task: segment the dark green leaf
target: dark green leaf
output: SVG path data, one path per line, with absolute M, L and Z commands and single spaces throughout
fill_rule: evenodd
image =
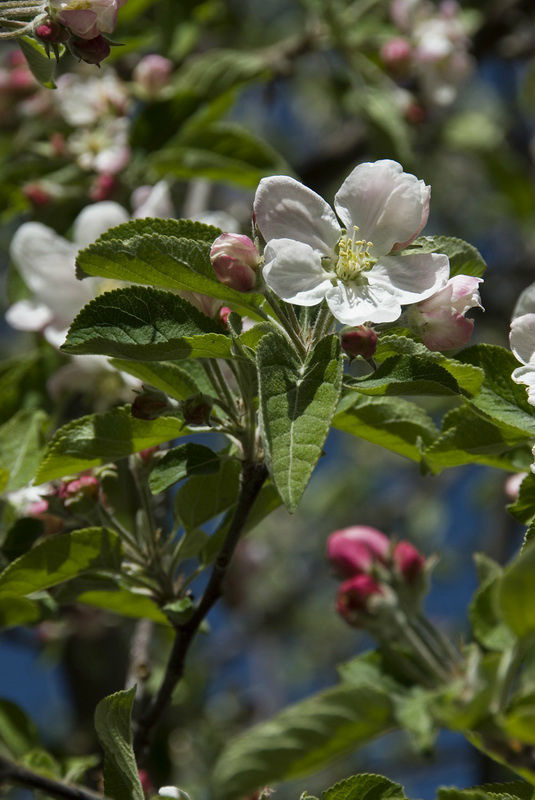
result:
M 192 442 L 188 442 L 169 451 L 155 466 L 151 472 L 149 479 L 150 490 L 155 494 L 162 492 L 179 481 L 190 475 L 205 475 L 217 472 L 220 465 L 220 457 L 209 448 Z
M 194 476 L 188 479 L 178 490 L 175 497 L 175 512 L 187 530 L 196 528 L 236 503 L 239 483 L 240 467 L 237 461 L 230 460 L 221 462 L 219 470 L 214 474 Z
M 432 361 L 423 359 L 417 356 L 405 356 L 401 355 L 388 358 L 380 365 L 376 371 L 364 378 L 354 379 L 351 384 L 354 389 L 362 394 L 373 395 L 449 395 L 459 394 L 460 390 L 458 383 L 448 371 L 438 364 Z
M 104 782 L 106 795 L 115 800 L 144 800 L 145 796 L 141 785 L 132 745 L 131 722 L 132 707 L 135 699 L 136 689 L 134 686 L 131 690 L 118 692 L 101 700 L 95 709 L 95 727 L 101 745 L 104 751 Z
M 342 368 L 339 338 L 335 336 L 327 337 L 320 341 L 304 362 L 300 361 L 295 352 L 282 336 L 273 333 L 263 337 L 258 347 L 257 357 L 262 436 L 272 479 L 288 509 L 292 512 L 297 506 L 320 456 L 341 391 Z
M 497 593 L 497 601 L 499 610 L 503 619 L 514 633 L 519 637 L 523 637 L 535 631 L 535 544 L 529 544 L 505 569 Z
M 10 700 L 0 698 L 0 748 L 14 758 L 19 758 L 29 751 L 39 746 L 40 742 L 36 726 L 26 713 Z
M 343 780 L 331 787 L 322 794 L 321 800 L 405 800 L 406 796 L 401 786 L 380 775 L 363 773 Z
M 199 365 L 194 361 L 186 361 L 179 364 L 168 362 L 143 362 L 127 361 L 119 359 L 111 359 L 110 363 L 117 369 L 132 375 L 143 382 L 163 391 L 168 395 L 178 400 L 183 400 L 193 395 L 201 393 L 208 394 L 213 390 L 201 368 L 199 373 L 198 369 Z

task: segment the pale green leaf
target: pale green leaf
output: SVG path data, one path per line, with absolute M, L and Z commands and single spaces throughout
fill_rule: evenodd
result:
M 126 372 L 143 382 L 163 391 L 172 398 L 179 400 L 183 400 L 193 395 L 202 393 L 209 394 L 213 389 L 207 380 L 204 372 L 196 362 L 192 360 L 183 362 L 179 364 L 167 361 L 159 362 L 140 362 L 117 359 L 111 359 L 110 363 L 118 370 Z
M 17 41 L 25 57 L 29 67 L 36 80 L 44 87 L 48 89 L 55 89 L 54 77 L 56 66 L 55 58 L 49 58 L 43 45 L 34 38 L 29 36 L 20 36 Z
M 529 544 L 505 569 L 497 593 L 497 604 L 502 617 L 512 631 L 519 637 L 523 637 L 535 631 L 535 544 Z
M 6 629 L 23 625 L 27 625 L 39 621 L 42 616 L 41 609 L 38 603 L 25 597 L 2 595 L 0 605 L 0 629 Z
M 0 427 L 0 466 L 10 474 L 3 491 L 14 491 L 28 484 L 34 477 L 42 456 L 45 442 L 44 435 L 48 427 L 48 419 L 45 411 L 36 411 L 28 409 L 23 409 Z
M 342 368 L 339 338 L 335 336 L 327 337 L 320 341 L 304 361 L 300 360 L 293 349 L 282 336 L 273 333 L 263 337 L 258 347 L 257 357 L 262 436 L 272 479 L 288 509 L 292 512 L 297 506 L 320 456 L 341 391 Z
M 132 709 L 137 689 L 133 686 L 131 690 L 118 692 L 101 700 L 95 709 L 95 727 L 101 745 L 104 751 L 104 785 L 106 795 L 114 800 L 144 800 L 145 796 L 141 784 L 132 745 L 131 719 Z

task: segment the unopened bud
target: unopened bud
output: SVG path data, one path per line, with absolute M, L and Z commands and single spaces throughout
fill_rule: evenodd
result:
M 219 311 L 219 318 L 224 328 L 228 328 L 228 319 L 233 310 L 226 306 L 222 306 Z
M 408 315 L 409 324 L 421 337 L 425 345 L 432 351 L 439 351 L 457 349 L 467 344 L 472 335 L 474 324 L 473 320 L 465 317 L 466 312 L 473 307 L 482 308 L 478 287 L 482 279 L 465 275 L 457 275 L 449 279 L 445 287 L 430 297 L 412 306 Z
M 389 539 L 381 532 L 373 527 L 363 526 L 352 526 L 332 533 L 329 537 L 327 544 L 327 555 L 330 562 L 341 577 L 350 577 L 362 573 L 368 572 L 375 562 L 385 563 L 390 547 Z
M 131 407 L 131 413 L 134 418 L 145 420 L 153 420 L 159 417 L 170 409 L 169 401 L 165 393 L 159 390 L 143 386 L 143 390 L 135 397 Z
M 361 356 L 366 359 L 372 358 L 376 350 L 378 338 L 374 330 L 366 326 L 362 325 L 352 330 L 342 333 L 341 340 L 342 348 L 346 354 L 353 358 L 357 356 Z
M 27 199 L 35 206 L 44 206 L 48 205 L 51 199 L 51 196 L 49 192 L 37 183 L 31 183 L 25 185 L 23 188 L 23 192 Z
M 369 609 L 369 601 L 374 595 L 383 595 L 383 590 L 380 584 L 368 574 L 360 574 L 344 582 L 339 588 L 337 596 L 336 605 L 337 612 L 350 624 L 356 627 L 361 627 L 363 620 L 362 615 L 367 613 Z
M 90 198 L 95 202 L 99 202 L 111 199 L 117 188 L 117 178 L 113 174 L 103 173 L 98 175 L 90 189 Z
M 58 491 L 58 496 L 64 503 L 66 507 L 88 500 L 92 501 L 96 499 L 98 495 L 100 486 L 99 481 L 95 476 L 87 474 L 83 474 L 78 478 L 70 481 L 66 481 L 62 483 Z
M 381 58 L 386 65 L 393 68 L 403 67 L 407 64 L 412 52 L 411 44 L 407 40 L 402 37 L 393 37 L 384 43 L 380 51 Z
M 153 446 L 145 449 L 138 452 L 138 455 L 145 464 L 149 464 L 152 460 L 155 453 L 159 451 L 159 446 Z
M 156 54 L 149 54 L 141 59 L 133 70 L 133 79 L 148 96 L 156 96 L 164 88 L 169 84 L 173 68 L 173 62 L 163 56 Z
M 211 398 L 205 395 L 199 394 L 190 397 L 180 404 L 181 410 L 184 420 L 187 425 L 205 426 L 210 424 L 211 413 L 213 404 Z
M 48 44 L 57 44 L 66 42 L 69 38 L 69 32 L 60 24 L 50 19 L 48 19 L 36 27 L 35 32 L 36 37 Z
M 259 253 L 254 243 L 248 236 L 232 233 L 225 233 L 216 238 L 210 252 L 210 260 L 215 273 L 220 282 L 240 292 L 247 292 L 253 289 L 256 283 L 259 260 Z
M 98 65 L 109 56 L 111 49 L 109 44 L 103 36 L 99 35 L 91 39 L 72 38 L 68 44 L 74 56 L 87 63 Z
M 393 553 L 393 559 L 395 567 L 400 574 L 408 583 L 412 583 L 417 580 L 424 570 L 426 559 L 412 544 L 406 541 L 400 541 L 395 547 Z

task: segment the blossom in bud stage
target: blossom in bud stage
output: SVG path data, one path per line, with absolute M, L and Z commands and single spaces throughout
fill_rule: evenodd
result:
M 228 306 L 222 306 L 219 311 L 219 318 L 224 328 L 228 328 L 228 319 L 232 311 Z
M 457 349 L 467 344 L 471 337 L 474 326 L 474 320 L 465 317 L 466 312 L 473 307 L 482 308 L 478 287 L 482 279 L 464 275 L 456 275 L 449 280 L 444 288 L 432 296 L 412 307 L 409 313 L 409 322 L 414 329 L 421 337 L 423 342 L 430 350 L 439 351 Z
M 93 40 L 102 33 L 112 33 L 115 28 L 118 10 L 127 0 L 49 0 L 48 6 L 51 15 L 80 39 Z
M 152 97 L 156 96 L 169 84 L 173 68 L 173 62 L 166 58 L 158 54 L 149 54 L 141 59 L 133 70 L 132 78 L 148 97 Z
M 390 546 L 389 540 L 385 535 L 375 528 L 366 526 L 352 526 L 334 532 L 330 535 L 327 544 L 327 557 L 341 577 L 349 577 L 369 571 L 375 562 L 384 563 L 386 562 Z
M 404 66 L 410 57 L 412 52 L 411 44 L 404 37 L 393 37 L 385 42 L 381 48 L 380 53 L 382 59 L 385 64 L 390 67 L 396 68 Z
M 69 33 L 66 28 L 51 19 L 48 19 L 35 28 L 35 34 L 38 39 L 48 44 L 57 44 L 66 42 L 69 38 Z
M 151 463 L 154 455 L 159 450 L 159 446 L 151 446 L 153 447 L 146 448 L 138 452 L 138 455 L 145 464 Z
M 99 490 L 99 481 L 95 476 L 88 474 L 83 474 L 78 478 L 70 481 L 66 481 L 62 483 L 58 491 L 58 497 L 64 501 L 65 506 L 71 505 L 85 499 L 93 500 L 98 496 Z
M 515 502 L 518 497 L 521 485 L 528 473 L 524 472 L 520 472 L 509 476 L 504 483 L 504 491 L 506 496 L 511 502 Z
M 148 387 L 143 386 L 143 391 L 136 396 L 131 407 L 131 412 L 132 416 L 139 419 L 150 420 L 156 419 L 166 412 L 170 407 L 168 399 L 164 392 Z
M 23 186 L 22 190 L 27 199 L 35 206 L 44 206 L 48 205 L 52 198 L 51 195 L 44 187 L 37 183 L 30 183 Z
M 424 569 L 426 559 L 412 544 L 406 541 L 400 541 L 395 547 L 393 553 L 393 558 L 394 566 L 403 578 L 409 583 L 413 583 L 422 573 Z
M 103 36 L 99 35 L 91 39 L 75 38 L 71 39 L 69 43 L 70 49 L 74 56 L 87 63 L 98 65 L 109 56 L 111 49 L 109 44 Z
M 371 359 L 376 351 L 378 336 L 372 328 L 363 325 L 341 334 L 341 345 L 344 352 L 352 358 L 357 356 L 361 356 L 366 359 Z
M 287 175 L 262 179 L 256 193 L 254 208 L 256 224 L 266 242 L 263 275 L 268 286 L 285 301 L 303 306 L 314 306 L 325 300 L 333 316 L 344 324 L 354 326 L 366 323 L 392 322 L 400 317 L 402 305 L 413 304 L 429 297 L 445 286 L 449 275 L 449 258 L 442 254 L 397 254 L 420 233 L 426 223 L 429 211 L 430 187 L 413 175 L 404 173 L 400 164 L 389 159 L 358 165 L 346 179 L 335 196 L 335 207 L 342 226 L 338 222 L 332 210 L 320 196 Z
M 89 192 L 91 199 L 95 202 L 100 202 L 110 199 L 116 191 L 118 182 L 115 175 L 106 173 L 103 173 L 97 176 Z
M 339 588 L 337 595 L 336 606 L 337 611 L 346 621 L 355 626 L 359 625 L 360 614 L 367 612 L 370 598 L 374 596 L 383 594 L 383 590 L 380 584 L 368 574 L 359 574 L 343 582 Z
M 210 398 L 202 394 L 198 394 L 190 397 L 180 403 L 180 408 L 184 421 L 187 425 L 204 426 L 209 425 L 213 403 Z
M 259 261 L 259 253 L 253 241 L 247 236 L 234 233 L 223 233 L 213 241 L 210 253 L 211 264 L 219 281 L 240 292 L 246 292 L 252 290 L 256 284 Z

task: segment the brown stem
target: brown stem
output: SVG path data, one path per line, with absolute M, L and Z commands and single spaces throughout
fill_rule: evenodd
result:
M 147 747 L 152 730 L 159 720 L 169 704 L 173 691 L 183 675 L 185 662 L 190 646 L 207 614 L 222 594 L 224 580 L 233 554 L 252 506 L 267 476 L 267 469 L 263 463 L 244 462 L 242 469 L 240 488 L 237 505 L 224 542 L 213 568 L 209 581 L 198 605 L 192 616 L 183 624 L 176 626 L 176 636 L 169 658 L 163 681 L 157 694 L 148 708 L 139 720 L 134 742 L 134 749 L 139 759 L 143 755 Z
M 84 788 L 46 777 L 0 756 L 0 781 L 5 781 L 18 785 L 39 790 L 52 797 L 70 800 L 107 800 L 104 796 Z

